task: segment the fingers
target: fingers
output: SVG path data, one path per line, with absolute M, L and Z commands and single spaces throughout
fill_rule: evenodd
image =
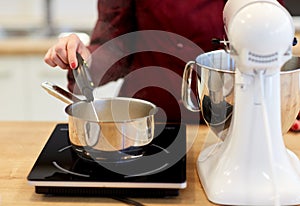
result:
M 55 50 L 55 48 L 53 47 L 49 49 L 46 54 L 44 58 L 44 61 L 49 65 L 53 67 L 59 66 L 60 67 L 63 69 L 68 69 L 69 66 L 67 62 L 61 59 L 61 58 Z
M 44 58 L 44 61 L 49 65 L 53 67 L 59 66 L 63 69 L 76 68 L 78 63 L 77 62 L 76 53 L 77 51 L 81 53 L 83 51 L 85 51 L 85 53 L 89 53 L 87 48 L 85 46 L 81 41 L 77 35 L 73 34 L 69 35 L 70 36 L 60 38 L 58 42 L 48 50 Z
M 68 52 L 68 57 L 67 55 L 68 62 L 70 66 L 72 69 L 76 68 L 78 63 L 77 62 L 76 53 L 78 49 L 81 44 L 81 42 L 79 38 L 74 34 L 72 34 L 71 33 L 70 38 L 66 45 L 66 48 Z

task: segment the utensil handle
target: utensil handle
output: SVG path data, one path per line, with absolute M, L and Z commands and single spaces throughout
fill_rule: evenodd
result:
M 52 83 L 48 82 L 43 82 L 41 86 L 50 94 L 55 97 L 68 104 L 71 104 L 82 100 L 76 97 L 76 96 L 60 87 Z
M 194 69 L 194 65 L 197 63 L 194 61 L 190 61 L 185 65 L 185 69 L 184 69 L 182 85 L 181 92 L 181 96 L 184 106 L 191 111 L 195 112 L 199 112 L 200 110 L 200 106 L 199 104 L 195 105 L 192 100 L 191 95 L 194 95 L 194 93 L 191 87 L 192 81 L 192 76 Z M 200 83 L 200 81 L 197 74 L 197 87 Z M 198 92 L 196 92 L 196 97 L 199 101 L 200 98 Z
M 75 69 L 73 69 L 73 74 L 76 82 L 81 92 L 86 98 L 88 102 L 90 102 L 94 100 L 93 93 L 94 88 L 94 84 L 89 73 L 89 69 L 86 63 L 80 54 L 77 52 L 76 54 L 78 62 L 78 67 Z

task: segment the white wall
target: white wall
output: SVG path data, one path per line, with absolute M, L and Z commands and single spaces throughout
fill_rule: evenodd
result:
M 97 19 L 97 0 L 52 0 L 53 2 L 53 19 L 54 25 L 57 25 L 58 27 L 65 28 L 71 27 L 72 28 L 93 28 Z

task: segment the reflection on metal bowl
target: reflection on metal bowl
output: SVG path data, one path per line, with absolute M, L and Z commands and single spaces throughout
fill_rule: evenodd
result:
M 206 123 L 216 135 L 222 139 L 226 137 L 230 125 L 232 113 L 234 106 L 235 63 L 228 53 L 222 50 L 219 50 L 199 55 L 195 61 L 188 62 L 185 69 L 182 90 L 182 96 L 186 107 L 193 111 L 201 111 L 204 119 Z M 281 77 L 281 111 L 282 133 L 284 134 L 289 131 L 290 128 L 295 120 L 300 109 L 300 58 L 295 56 L 281 68 L 280 79 Z M 199 105 L 193 105 L 189 99 L 189 95 L 188 90 L 191 89 L 191 81 L 188 79 L 193 72 L 196 72 L 198 77 L 197 84 L 197 95 L 199 100 Z

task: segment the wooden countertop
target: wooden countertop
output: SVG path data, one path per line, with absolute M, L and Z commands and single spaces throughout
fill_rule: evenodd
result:
M 50 47 L 54 45 L 54 44 L 57 40 L 57 38 L 45 38 L 21 37 L 18 37 L 14 38 L 9 38 L 1 39 L 0 37 L 0 55 L 21 55 L 36 54 L 40 54 L 44 55 Z
M 100 198 L 95 197 L 91 198 L 77 197 L 58 197 L 36 194 L 33 186 L 29 185 L 26 178 L 39 154 L 47 141 L 56 124 L 55 122 L 0 122 L 0 205 L 28 205 L 32 206 L 37 205 L 52 205 L 66 205 L 64 206 L 73 205 L 123 205 L 125 204 L 109 198 Z M 209 141 L 208 128 L 205 126 L 190 125 L 187 127 L 188 147 L 192 146 L 187 155 L 187 188 L 180 191 L 180 196 L 173 198 L 153 198 L 149 199 L 135 198 L 134 199 L 146 205 L 164 205 L 168 204 L 181 205 L 215 205 L 208 201 L 204 193 L 198 178 L 196 170 L 196 161 L 200 151 L 205 142 Z M 287 147 L 296 153 L 300 158 L 300 133 L 289 133 L 284 137 Z
M 19 55 L 36 54 L 40 54 L 44 55 L 49 48 L 57 41 L 56 37 L 49 38 L 43 37 L 17 37 L 13 38 L 0 38 L 0 55 Z M 298 44 L 294 48 L 293 46 L 293 51 L 294 55 L 300 56 L 300 32 L 296 32 L 296 36 L 298 40 Z

